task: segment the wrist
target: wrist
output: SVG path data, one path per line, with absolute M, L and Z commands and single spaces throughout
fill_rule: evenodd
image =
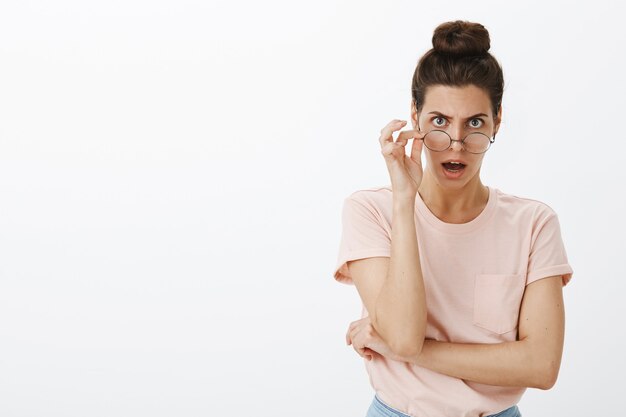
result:
M 393 193 L 393 209 L 400 208 L 400 209 L 409 208 L 414 209 L 416 196 L 416 193 L 402 194 L 397 194 Z
M 426 366 L 427 360 L 427 350 L 431 347 L 431 343 L 435 341 L 429 339 L 425 339 L 421 349 L 420 352 L 415 355 L 411 358 L 411 363 L 421 367 L 428 367 Z

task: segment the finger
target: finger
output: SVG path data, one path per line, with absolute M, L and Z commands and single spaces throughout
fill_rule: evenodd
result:
M 352 331 L 356 328 L 358 328 L 359 324 L 360 324 L 360 320 L 358 320 L 350 323 L 348 331 Z
M 365 352 L 365 348 L 356 348 L 357 352 L 361 357 L 365 357 L 366 353 Z
M 349 327 L 346 333 L 346 341 L 347 345 L 350 345 L 352 342 L 352 334 L 354 331 L 357 325 L 357 323 L 356 322 L 352 322 L 349 326 Z
M 411 129 L 412 130 L 401 131 L 396 140 L 393 144 L 396 148 L 400 146 L 404 148 L 408 144 L 408 140 L 413 139 L 413 146 L 415 146 L 415 142 L 422 142 L 423 134 L 415 130 Z M 385 145 L 390 147 L 390 144 Z M 412 148 L 411 153 L 412 153 L 414 148 Z
M 373 355 L 373 350 L 367 347 L 363 348 L 363 357 L 368 360 L 371 360 Z
M 372 360 L 375 353 L 376 352 L 372 350 L 367 347 L 362 348 L 362 352 L 361 356 L 365 359 L 370 360 Z
M 358 348 L 357 343 L 355 340 L 352 344 L 352 348 L 357 354 L 361 355 L 360 351 L 359 350 L 359 346 Z
M 350 342 L 354 347 L 354 344 L 355 338 L 358 332 L 358 329 L 351 329 L 348 337 L 350 341 Z
M 394 160 L 400 155 L 400 152 L 404 152 L 406 145 L 406 141 L 402 141 L 398 142 L 389 142 L 384 145 L 381 149 L 381 154 L 387 159 Z
M 358 336 L 358 330 L 352 333 L 351 332 L 350 338 L 352 342 L 352 346 L 353 348 L 357 353 L 358 354 L 363 357 L 365 353 L 364 350 L 366 348 L 364 343 L 363 342 Z
M 421 132 L 419 132 L 413 129 L 401 131 L 397 137 L 395 142 L 389 142 L 385 143 L 384 148 L 383 155 L 390 155 L 393 151 L 399 147 L 405 148 L 408 143 L 408 140 L 413 139 L 414 141 L 414 146 L 416 141 L 422 142 L 422 138 L 426 135 Z M 411 153 L 414 152 L 412 148 Z
M 405 130 L 400 132 L 396 140 L 396 143 L 400 141 L 407 141 L 410 139 L 419 139 L 424 137 L 425 136 L 424 132 L 420 132 L 416 130 L 412 129 L 408 129 L 410 130 Z
M 402 145 L 398 145 L 392 142 L 387 142 L 389 143 L 384 144 L 381 149 L 381 154 L 386 157 L 391 156 L 393 155 L 395 150 Z
M 395 119 L 386 125 L 381 131 L 381 135 L 379 138 L 379 142 L 382 146 L 386 143 L 393 142 L 393 138 L 392 133 L 399 130 L 406 125 L 406 121 Z
M 424 144 L 423 139 L 423 135 L 421 138 L 415 139 L 412 145 L 411 150 L 411 154 L 410 156 L 412 160 L 421 165 L 421 156 Z

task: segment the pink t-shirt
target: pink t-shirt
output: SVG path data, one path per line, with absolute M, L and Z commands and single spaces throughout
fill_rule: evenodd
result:
M 539 201 L 507 194 L 489 186 L 489 198 L 486 207 L 474 220 L 461 224 L 444 223 L 429 210 L 418 193 L 416 197 L 415 224 L 428 308 L 426 338 L 456 343 L 498 343 L 517 340 L 517 323 L 525 286 L 536 280 L 561 274 L 564 287 L 573 275 L 562 240 L 557 214 L 547 205 Z M 416 365 L 392 360 L 378 355 L 372 361 L 364 360 L 372 387 L 382 401 L 407 414 L 417 417 L 481 417 L 497 413 L 518 403 L 526 387 L 505 387 L 478 383 L 444 375 Z M 342 232 L 334 278 L 342 283 L 354 286 L 346 261 L 379 256 L 390 257 L 392 214 L 392 193 L 389 185 L 355 191 L 344 200 L 342 215 Z M 361 318 L 369 315 L 363 304 Z

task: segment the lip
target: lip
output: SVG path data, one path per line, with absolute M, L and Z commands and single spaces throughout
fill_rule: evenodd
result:
M 441 167 L 444 177 L 448 179 L 457 179 L 463 176 L 465 171 L 467 168 L 467 166 L 460 170 L 456 173 L 451 172 L 447 170 L 446 169 L 442 164 Z

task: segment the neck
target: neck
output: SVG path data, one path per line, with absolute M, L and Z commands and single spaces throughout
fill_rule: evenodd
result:
M 483 185 L 477 173 L 469 182 L 457 188 L 444 187 L 434 179 L 428 170 L 425 170 L 421 184 L 418 191 L 422 199 L 428 208 L 434 213 L 438 213 L 442 216 L 449 217 L 447 216 L 455 217 L 474 210 L 482 210 L 487 203 L 489 196 L 489 189 Z

